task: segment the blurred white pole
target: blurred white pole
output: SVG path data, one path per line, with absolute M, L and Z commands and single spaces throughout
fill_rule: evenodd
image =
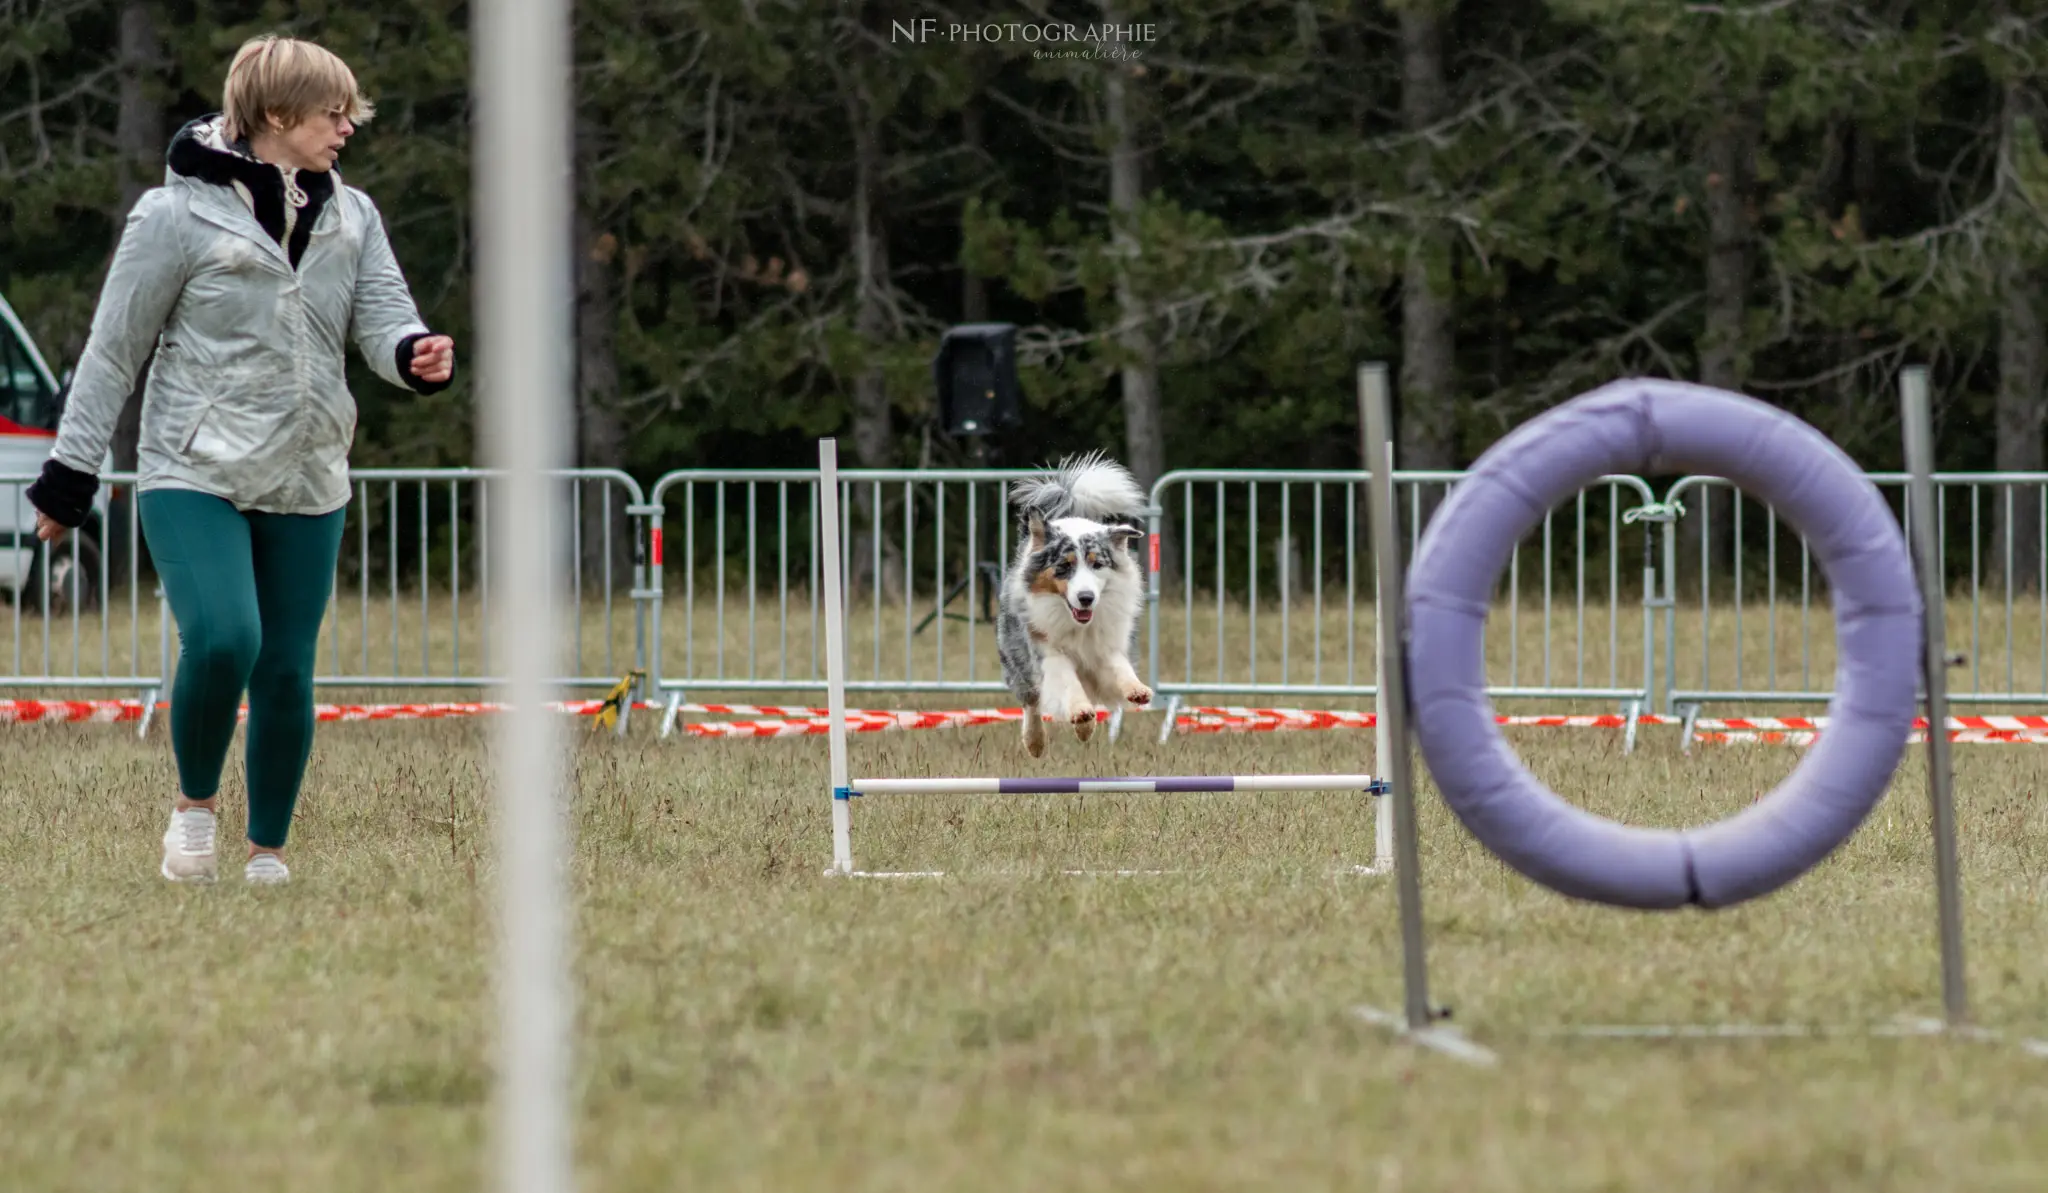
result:
M 573 1186 L 570 1142 L 571 1006 L 565 899 L 563 765 L 558 716 L 547 709 L 562 650 L 550 593 L 552 540 L 540 528 L 570 523 L 551 507 L 554 487 L 545 474 L 568 465 L 571 324 L 570 15 L 568 0 L 486 0 L 475 11 L 475 96 L 477 107 L 473 176 L 477 254 L 476 281 L 485 464 L 503 471 L 501 515 L 491 521 L 502 642 L 507 642 L 504 701 L 511 706 L 498 723 L 495 743 L 500 906 L 499 1033 L 495 1185 L 509 1193 L 565 1193 Z

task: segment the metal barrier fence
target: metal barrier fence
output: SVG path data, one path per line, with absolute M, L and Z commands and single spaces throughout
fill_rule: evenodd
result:
M 0 648 L 7 670 L 0 682 L 9 687 L 134 692 L 151 704 L 168 674 L 169 629 L 155 585 L 141 577 L 139 524 L 134 503 L 125 499 L 136 479 L 133 473 L 107 473 L 99 505 L 86 525 L 54 547 L 37 540 L 35 511 L 25 494 L 35 475 L 0 475 L 0 556 L 0 584 L 8 601 L 4 646 Z
M 1527 538 L 1503 574 L 1487 641 L 1488 690 L 1496 699 L 1571 700 L 1689 713 L 1716 701 L 1819 703 L 1830 697 L 1834 642 L 1826 587 L 1802 538 L 1718 477 L 1681 477 L 1659 499 L 1643 479 L 1612 475 L 1559 504 Z M 635 695 L 666 698 L 665 731 L 689 694 L 791 693 L 823 690 L 815 469 L 673 471 L 647 491 L 619 470 L 564 471 L 566 524 L 532 529 L 557 544 L 575 611 L 565 686 L 597 688 L 642 671 Z M 1165 704 L 1199 695 L 1330 699 L 1374 697 L 1373 560 L 1365 533 L 1363 471 L 1185 470 L 1163 476 L 1153 488 L 1142 670 Z M 850 691 L 904 693 L 1003 693 L 991 628 L 993 595 L 1021 532 L 1004 495 L 1028 470 L 858 470 L 841 474 Z M 325 688 L 378 692 L 485 687 L 506 646 L 491 641 L 488 549 L 493 475 L 476 469 L 357 470 L 315 682 Z M 54 550 L 34 540 L 25 476 L 0 476 L 0 510 L 19 528 L 0 564 L 8 607 L 0 624 L 0 689 L 161 692 L 176 658 L 132 500 Z M 1949 636 L 1963 654 L 1952 696 L 1972 705 L 2048 703 L 2048 473 L 1937 473 L 1937 517 L 1952 595 Z M 1403 471 L 1394 478 L 1411 553 L 1433 508 L 1465 474 Z M 1870 475 L 1898 511 L 1904 474 Z M 133 484 L 132 475 L 109 475 L 109 493 Z
M 315 686 L 375 693 L 424 689 L 480 689 L 498 682 L 493 668 L 504 647 L 491 641 L 490 521 L 497 474 L 483 469 L 355 469 L 329 607 L 322 627 Z M 171 616 L 149 570 L 136 504 L 126 499 L 110 503 L 114 517 L 89 523 L 54 549 L 33 539 L 34 513 L 23 494 L 31 476 L 0 476 L 0 508 L 15 513 L 13 549 L 0 573 L 10 596 L 8 671 L 0 686 L 40 689 L 135 689 L 149 705 L 167 686 L 175 667 Z M 645 512 L 641 486 L 629 475 L 616 470 L 581 469 L 556 472 L 565 524 L 529 528 L 557 545 L 569 603 L 566 688 L 609 688 L 644 665 L 649 651 L 645 540 L 633 532 L 633 518 Z M 133 484 L 133 474 L 108 475 L 109 487 Z
M 1369 697 L 1372 622 L 1358 595 L 1374 574 L 1359 512 L 1366 473 L 1237 471 L 1172 472 L 1152 490 L 1152 534 L 1144 667 L 1153 686 L 1169 700 L 1191 693 Z M 654 689 L 666 695 L 665 733 L 689 694 L 817 691 L 823 687 L 814 469 L 762 471 L 692 470 L 667 474 L 650 490 L 654 642 L 649 668 Z M 841 496 L 849 691 L 902 693 L 1003 693 L 1000 664 L 988 635 L 992 599 L 1021 531 L 1005 499 L 1005 486 L 1031 470 L 854 470 L 842 473 Z M 1649 698 L 1655 546 L 1650 527 L 1632 528 L 1654 495 L 1635 477 L 1609 477 L 1554 513 L 1503 577 L 1503 600 L 1521 611 L 1502 633 L 1496 696 L 1609 700 L 1640 709 Z M 1419 541 L 1425 509 L 1464 475 L 1446 472 L 1397 475 L 1411 540 Z M 1213 675 L 1196 673 L 1196 647 L 1214 638 Z M 1550 614 L 1568 600 L 1576 628 L 1568 639 Z M 1158 554 L 1167 541 L 1180 543 L 1183 568 Z M 1165 591 L 1168 572 L 1175 573 L 1177 598 Z
M 1362 514 L 1368 474 L 1360 472 L 1213 470 L 1169 472 L 1153 488 L 1154 569 L 1148 651 L 1152 685 L 1172 703 L 1189 694 L 1307 697 L 1376 697 L 1371 665 L 1377 648 L 1374 590 L 1375 567 Z M 1497 698 L 1612 700 L 1640 712 L 1650 699 L 1654 660 L 1655 539 L 1644 516 L 1656 514 L 1651 488 L 1636 476 L 1604 476 L 1552 511 L 1511 558 L 1500 583 L 1493 631 L 1487 644 L 1488 691 Z M 1396 471 L 1397 522 L 1408 529 L 1404 549 L 1412 558 L 1428 514 L 1466 474 L 1457 472 Z
M 649 494 L 654 640 L 648 668 L 654 690 L 666 694 L 665 732 L 688 692 L 767 693 L 822 690 L 825 685 L 817 527 L 817 471 L 811 470 L 676 471 L 659 478 Z M 849 470 L 841 473 L 841 535 L 849 692 L 1003 692 L 1000 667 L 989 633 L 995 585 L 1015 539 L 1005 500 L 1007 482 L 1035 474 L 1028 470 Z
M 1716 477 L 1687 476 L 1670 486 L 1665 502 L 1685 508 L 1682 521 L 1665 525 L 1663 533 L 1666 709 L 1693 715 L 1707 702 L 1823 702 L 1831 696 L 1835 649 L 1826 585 L 1813 562 L 1805 539 L 1789 528 L 1782 536 L 1776 512 Z M 1966 704 L 2048 703 L 2048 473 L 1936 473 L 1935 522 L 1949 601 L 1947 639 L 1963 658 L 1950 680 L 1949 699 Z M 1870 478 L 1912 535 L 1904 514 L 1906 473 L 1870 473 Z
M 355 689 L 417 688 L 478 689 L 499 683 L 493 664 L 505 648 L 491 640 L 491 520 L 498 473 L 481 469 L 371 469 L 351 472 L 355 492 L 347 513 L 316 685 Z M 561 650 L 568 671 L 555 682 L 570 688 L 610 687 L 642 666 L 648 649 L 644 543 L 632 530 L 632 512 L 644 506 L 639 482 L 618 469 L 571 469 L 550 474 L 563 490 L 549 508 L 565 515 L 564 523 L 522 529 L 554 544 L 570 610 L 561 619 L 570 637 Z

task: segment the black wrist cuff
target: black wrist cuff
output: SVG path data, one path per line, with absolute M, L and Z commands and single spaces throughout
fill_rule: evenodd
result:
M 396 349 L 396 361 L 399 374 L 411 389 L 420 394 L 432 394 L 442 390 L 452 383 L 453 375 L 447 380 L 436 382 L 426 380 L 414 374 L 411 369 L 415 342 L 433 333 L 415 333 L 400 340 Z
M 66 528 L 75 528 L 84 523 L 90 513 L 99 482 L 95 474 L 74 469 L 53 458 L 45 461 L 39 478 L 26 489 L 26 496 L 36 508 Z

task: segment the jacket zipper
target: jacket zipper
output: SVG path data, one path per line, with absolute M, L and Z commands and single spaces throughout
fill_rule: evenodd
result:
M 308 204 L 308 196 L 296 181 L 297 168 L 279 166 L 282 177 L 284 198 L 284 247 L 289 264 L 290 260 L 290 244 L 300 210 Z

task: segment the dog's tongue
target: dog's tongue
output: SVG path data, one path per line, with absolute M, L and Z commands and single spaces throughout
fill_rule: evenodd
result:
M 1071 610 L 1074 620 L 1080 623 L 1088 623 L 1092 618 L 1092 610 Z

